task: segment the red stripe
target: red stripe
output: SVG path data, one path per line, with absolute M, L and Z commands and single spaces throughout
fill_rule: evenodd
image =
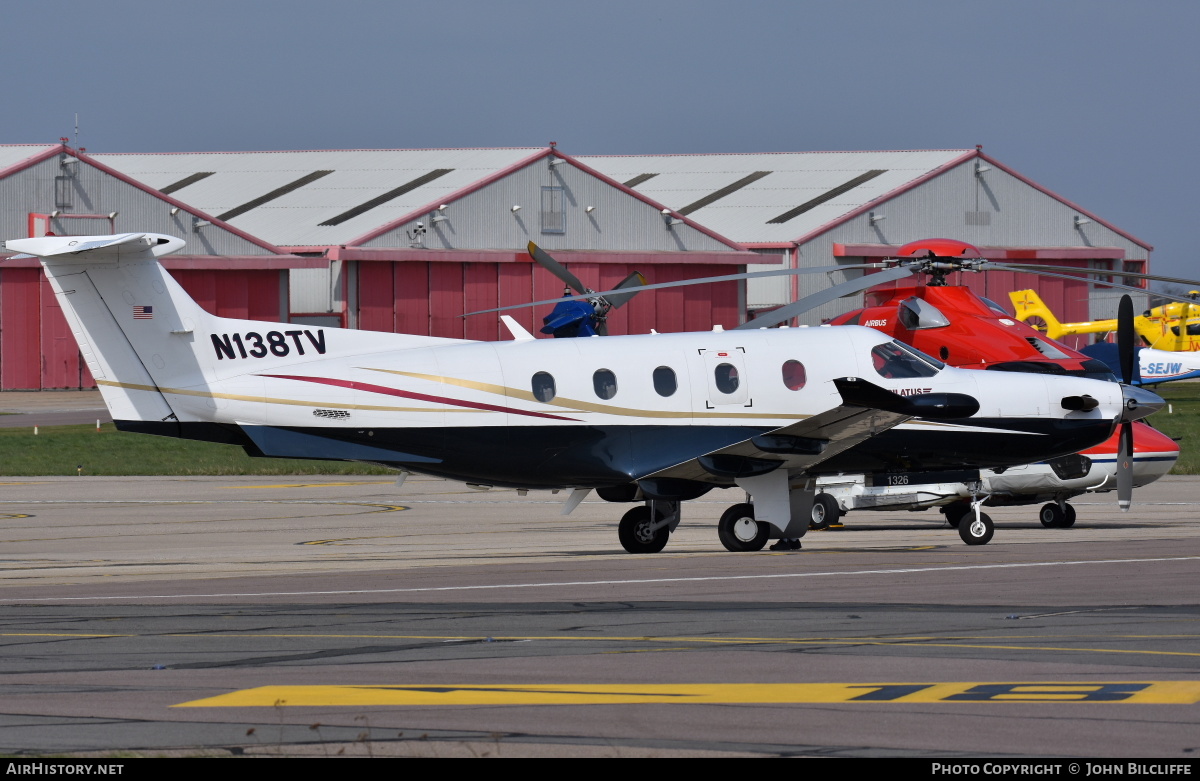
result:
M 443 403 L 468 408 L 508 413 L 556 420 L 577 421 L 578 419 L 499 406 L 416 393 L 372 384 L 329 378 L 307 377 L 287 375 L 260 375 L 260 376 L 309 382 L 335 386 L 400 397 L 437 403 Z

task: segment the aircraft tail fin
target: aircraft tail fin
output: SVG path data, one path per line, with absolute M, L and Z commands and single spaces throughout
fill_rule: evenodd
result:
M 185 247 L 182 239 L 151 233 L 131 233 L 111 236 L 30 238 L 5 241 L 5 248 L 39 258 L 87 364 L 115 421 L 209 421 L 223 386 L 258 373 L 293 369 L 299 363 L 374 350 L 407 349 L 460 340 L 371 332 L 356 332 L 353 341 L 333 335 L 344 330 L 225 318 L 205 312 L 158 262 L 158 258 Z
M 180 351 L 176 345 L 201 320 L 209 317 L 157 263 L 157 258 L 180 249 L 186 244 L 178 238 L 146 233 L 131 233 L 111 236 L 75 237 L 43 237 L 5 241 L 5 248 L 39 258 L 85 361 L 115 420 L 174 420 L 173 409 L 158 389 L 165 380 L 195 383 L 203 381 L 196 373 L 186 379 L 167 369 L 167 355 L 177 361 Z
M 1008 293 L 1018 320 L 1027 321 L 1034 318 L 1035 322 L 1030 324 L 1039 330 L 1043 330 L 1049 339 L 1057 339 L 1070 333 L 1060 322 L 1034 290 L 1023 290 Z

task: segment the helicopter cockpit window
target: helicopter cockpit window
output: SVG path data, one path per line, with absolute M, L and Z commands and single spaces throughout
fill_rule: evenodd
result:
M 653 373 L 653 383 L 655 391 L 661 396 L 666 397 L 672 396 L 677 391 L 677 380 L 674 370 L 666 366 L 658 366 Z
M 931 377 L 937 374 L 945 365 L 935 359 L 905 345 L 895 342 L 888 342 L 872 348 L 871 354 L 874 368 L 881 377 L 892 379 Z
M 732 394 L 739 388 L 739 377 L 737 368 L 730 364 L 726 363 L 721 363 L 716 368 L 714 372 L 715 383 L 719 392 L 723 394 Z
M 616 395 L 617 389 L 617 381 L 615 375 L 611 370 L 605 369 L 600 369 L 595 372 L 593 376 L 593 383 L 595 392 L 598 397 L 605 400 L 611 399 Z
M 981 300 L 994 312 L 1004 317 L 1010 317 L 1011 315 L 997 303 L 985 297 L 981 297 Z
M 556 395 L 556 389 L 554 377 L 546 372 L 539 372 L 532 376 L 531 386 L 533 395 L 540 402 L 547 403 L 553 400 Z
M 911 297 L 902 302 L 899 308 L 899 319 L 903 327 L 909 330 L 919 330 L 944 327 L 950 325 L 950 321 L 934 306 L 928 302 L 915 297 Z
M 782 367 L 782 376 L 784 384 L 789 390 L 796 391 L 804 387 L 806 383 L 806 370 L 802 363 L 796 360 L 787 360 Z

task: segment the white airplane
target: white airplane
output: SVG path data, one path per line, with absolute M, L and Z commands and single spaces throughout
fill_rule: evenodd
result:
M 1118 425 L 1149 415 L 1164 403 L 1146 390 L 1081 377 L 956 370 L 866 327 L 763 329 L 538 340 L 510 319 L 511 342 L 483 342 L 220 318 L 201 310 L 156 260 L 185 246 L 181 239 L 149 232 L 109 236 L 28 238 L 6 241 L 6 249 L 39 257 L 118 429 L 240 445 L 253 455 L 366 461 L 476 484 L 524 489 L 570 489 L 563 512 L 572 510 L 594 488 L 606 500 L 642 502 L 619 522 L 619 540 L 630 553 L 658 552 L 680 520 L 680 504 L 715 487 L 742 487 L 754 500 L 727 509 L 718 526 L 719 537 L 730 550 L 759 550 L 770 538 L 799 539 L 808 527 L 817 475 L 883 472 L 902 462 L 917 471 L 1013 466 L 1077 452 L 1107 439 Z M 977 545 L 991 538 L 992 524 L 975 503 L 973 520 L 959 525 L 964 540 Z
M 888 511 L 918 511 L 939 506 L 949 524 L 956 527 L 970 509 L 970 501 L 981 497 L 985 506 L 1020 506 L 1046 503 L 1038 510 L 1038 520 L 1047 528 L 1065 528 L 1075 525 L 1076 511 L 1067 500 L 1088 493 L 1104 493 L 1118 490 L 1119 435 L 1114 435 L 1105 442 L 1074 455 L 1007 468 L 977 470 L 967 474 L 918 475 L 898 474 L 866 475 L 834 475 L 819 477 L 810 528 L 828 528 L 847 512 L 857 510 Z M 1171 438 L 1142 423 L 1136 423 L 1133 440 L 1132 487 L 1143 487 L 1166 475 L 1178 459 L 1179 447 Z

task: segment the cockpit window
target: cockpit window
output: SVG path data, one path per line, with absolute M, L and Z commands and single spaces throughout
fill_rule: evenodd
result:
M 981 298 L 982 301 L 994 312 L 1004 317 L 1011 317 L 1011 315 L 998 304 L 995 302 L 987 298 Z
M 910 347 L 894 341 L 878 345 L 871 351 L 873 365 L 878 374 L 884 378 L 895 379 L 932 377 L 945 366 L 941 362 Z

